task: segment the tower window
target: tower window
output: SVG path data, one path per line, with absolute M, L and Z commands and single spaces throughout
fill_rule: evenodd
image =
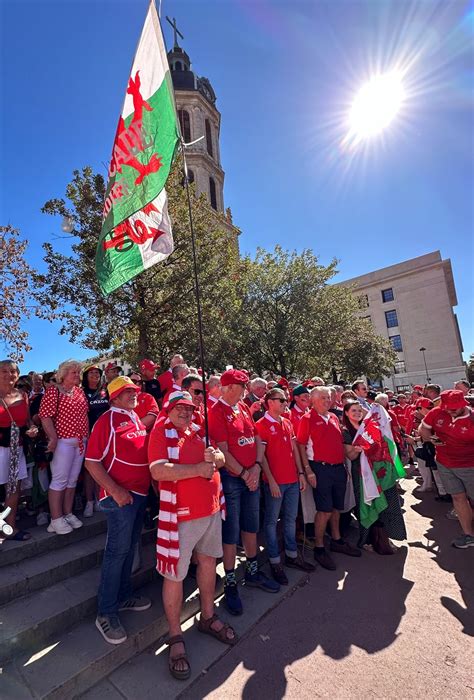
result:
M 191 135 L 190 118 L 189 113 L 185 110 L 178 110 L 178 116 L 180 124 L 182 136 L 187 143 L 191 141 Z
M 188 179 L 189 183 L 193 183 L 195 179 L 195 177 L 194 173 L 192 169 L 188 169 Z
M 210 156 L 213 157 L 213 150 L 212 141 L 211 128 L 210 121 L 206 118 L 205 123 L 206 139 L 207 151 Z
M 217 211 L 217 204 L 216 187 L 214 179 L 211 176 L 209 179 L 209 183 L 210 201 L 211 207 Z
M 180 61 L 176 61 L 174 65 L 175 70 L 180 71 L 184 70 L 183 69 L 182 64 Z

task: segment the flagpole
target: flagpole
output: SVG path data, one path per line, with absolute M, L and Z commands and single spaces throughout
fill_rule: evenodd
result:
M 202 373 L 203 393 L 204 422 L 206 446 L 209 446 L 208 413 L 207 406 L 206 374 L 205 370 L 206 366 L 203 333 L 202 312 L 200 296 L 200 290 L 198 274 L 196 242 L 193 221 L 191 196 L 185 150 L 186 145 L 181 137 L 184 171 L 184 179 L 187 197 L 189 219 L 191 236 L 195 290 L 198 324 L 199 350 L 199 355 Z

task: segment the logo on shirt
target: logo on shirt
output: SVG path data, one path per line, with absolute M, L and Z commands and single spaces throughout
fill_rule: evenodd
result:
M 468 430 L 469 429 L 465 426 L 462 426 L 460 429 L 460 430 L 462 433 L 466 433 Z
M 437 420 L 436 425 L 438 426 L 442 426 L 444 423 L 445 422 L 444 419 L 440 418 L 442 419 Z
M 131 439 L 133 439 L 146 436 L 146 430 L 139 430 L 131 432 L 130 432 L 126 434 L 126 438 Z
M 190 508 L 188 507 L 181 507 L 183 508 L 178 508 L 177 513 L 178 516 L 186 516 L 190 515 Z
M 242 447 L 246 445 L 250 445 L 254 444 L 255 440 L 256 439 L 252 436 L 253 437 L 241 437 L 237 440 L 238 445 Z
M 275 425 L 274 427 L 273 424 L 270 428 L 270 432 L 274 434 L 275 433 L 276 433 Z

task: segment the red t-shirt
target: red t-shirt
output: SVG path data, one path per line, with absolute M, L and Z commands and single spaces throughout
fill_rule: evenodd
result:
M 408 417 L 408 405 L 403 406 L 401 405 L 396 405 L 391 409 L 397 417 L 400 427 L 406 432 Z
M 299 426 L 301 419 L 306 412 L 299 408 L 298 406 L 294 405 L 290 410 L 291 415 L 290 418 L 294 431 L 295 435 L 297 434 Z
M 160 411 L 156 401 L 154 397 L 150 394 L 145 392 L 139 392 L 137 399 L 137 406 L 135 412 L 141 420 L 143 418 L 147 415 L 152 414 L 158 417 Z
M 64 394 L 55 387 L 49 387 L 42 398 L 38 415 L 42 418 L 52 417 L 58 438 L 76 438 L 83 439 L 87 437 L 89 433 L 88 411 L 89 407 L 87 399 L 82 389 L 76 386 L 74 386 L 71 395 Z
M 282 416 L 281 423 L 276 420 L 266 412 L 264 416 L 256 424 L 257 431 L 265 446 L 265 455 L 272 474 L 278 484 L 289 484 L 294 483 L 298 480 L 296 463 L 294 458 L 292 445 L 295 436 L 291 422 Z M 265 474 L 263 474 L 264 481 L 267 481 Z
M 257 450 L 255 438 L 257 434 L 256 428 L 247 406 L 241 401 L 234 408 L 221 399 L 211 408 L 208 415 L 209 431 L 210 436 L 216 443 L 227 442 L 230 454 L 239 462 L 243 468 L 250 468 L 254 465 L 257 458 Z
M 220 476 L 216 470 L 211 480 L 198 476 L 176 481 L 177 491 L 177 511 L 178 521 L 186 521 L 211 516 L 220 510 Z M 179 464 L 193 465 L 204 461 L 205 442 L 198 432 L 190 427 L 184 431 L 179 430 L 163 423 L 157 423 L 151 431 L 148 452 L 148 457 L 151 465 L 162 462 L 170 462 L 168 454 L 168 444 L 166 436 L 166 430 L 175 430 L 179 439 L 178 445 L 179 449 Z M 170 469 L 170 481 L 174 470 Z
M 471 410 L 467 415 L 454 418 L 446 411 L 439 407 L 434 407 L 424 417 L 422 425 L 431 429 L 444 444 L 436 446 L 436 459 L 444 466 L 448 468 L 474 468 L 474 422 Z
M 160 389 L 163 396 L 170 390 L 173 384 L 173 378 L 171 369 L 169 369 L 157 377 L 160 385 Z
M 148 435 L 145 427 L 135 413 L 113 407 L 99 417 L 92 430 L 86 451 L 86 459 L 102 463 L 107 472 L 116 483 L 125 489 L 143 496 L 147 495 L 151 481 L 148 463 Z M 100 500 L 110 495 L 102 487 L 100 491 Z
M 340 424 L 337 416 L 331 413 L 327 414 L 327 420 L 319 414 L 313 408 L 302 417 L 299 426 L 297 436 L 298 443 L 305 445 L 308 459 L 321 462 L 326 462 L 330 464 L 344 464 L 344 452 L 343 441 Z

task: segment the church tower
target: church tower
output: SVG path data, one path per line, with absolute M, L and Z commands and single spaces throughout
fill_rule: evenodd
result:
M 216 106 L 216 95 L 209 80 L 204 77 L 199 77 L 192 71 L 190 57 L 178 43 L 178 36 L 183 37 L 176 26 L 176 20 L 171 21 L 167 18 L 174 31 L 174 42 L 173 49 L 167 53 L 174 88 L 176 105 L 184 142 L 189 143 L 204 136 L 204 138 L 186 149 L 186 156 L 190 181 L 194 183 L 197 195 L 204 193 L 207 197 L 212 208 L 224 218 L 223 224 L 231 237 L 237 245 L 238 228 L 233 225 L 230 209 L 224 209 L 224 172 L 221 166 L 219 141 L 221 116 Z

